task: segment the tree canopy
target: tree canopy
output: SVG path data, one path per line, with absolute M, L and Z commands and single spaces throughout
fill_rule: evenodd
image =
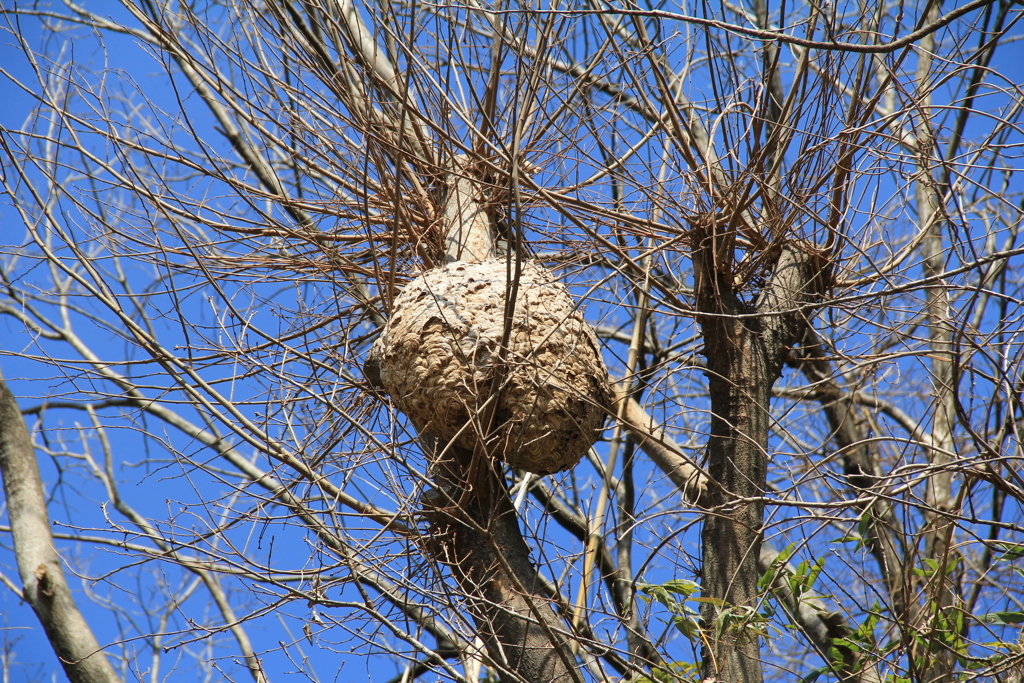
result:
M 1022 370 L 1024 147 L 1018 3 L 1002 0 L 935 2 L 512 3 L 318 0 L 81 3 L 5 5 L 2 43 L 0 345 L 0 467 L 5 487 L 0 553 L 6 627 L 0 664 L 16 681 L 49 678 L 61 665 L 72 680 L 218 680 L 525 681 L 664 681 L 1020 682 L 1024 665 Z M 405 285 L 451 259 L 460 196 L 485 218 L 490 255 L 506 263 L 504 341 L 489 382 L 467 425 L 479 441 L 440 440 L 381 387 L 369 355 Z M 604 430 L 577 466 L 551 475 L 516 469 L 511 439 L 496 452 L 492 403 L 509 384 L 516 291 L 529 264 L 541 266 L 572 295 L 610 373 Z

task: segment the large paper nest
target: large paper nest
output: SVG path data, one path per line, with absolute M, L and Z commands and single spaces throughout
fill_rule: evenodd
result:
M 503 334 L 507 278 L 504 258 L 478 262 L 457 262 L 423 273 L 407 285 L 395 300 L 391 317 L 370 353 L 371 362 L 378 365 L 380 383 L 417 429 L 467 449 L 475 449 L 484 428 L 481 421 L 499 366 L 505 369 L 487 445 L 488 452 L 518 468 L 543 475 L 572 468 L 598 438 L 612 402 L 608 375 L 593 330 L 580 314 L 567 289 L 539 264 L 523 263 L 507 352 L 503 364 L 499 351 Z

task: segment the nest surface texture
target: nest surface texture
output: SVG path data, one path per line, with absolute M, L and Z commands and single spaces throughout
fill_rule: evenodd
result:
M 485 427 L 480 423 L 497 374 L 503 380 L 486 446 L 491 454 L 518 468 L 543 475 L 561 471 L 574 466 L 599 436 L 612 403 L 608 377 L 593 330 L 578 311 L 569 291 L 538 263 L 526 262 L 522 267 L 508 349 L 502 362 L 500 348 L 504 330 L 507 274 L 504 258 L 475 262 L 458 261 L 429 271 L 412 280 L 395 300 L 390 320 L 369 354 L 379 365 L 380 383 L 417 428 L 469 450 L 476 446 Z

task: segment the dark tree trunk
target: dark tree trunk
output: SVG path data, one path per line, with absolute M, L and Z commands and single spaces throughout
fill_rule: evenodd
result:
M 467 600 L 480 637 L 485 643 L 491 666 L 497 670 L 502 682 L 565 683 L 580 680 L 564 627 L 550 606 L 541 580 L 520 530 L 519 521 L 503 479 L 490 462 L 474 461 L 472 452 L 454 447 L 436 466 L 435 477 L 438 487 L 424 496 L 424 512 L 430 524 L 430 554 L 449 568 Z
M 767 464 L 771 388 L 779 376 L 790 347 L 810 312 L 804 308 L 820 299 L 823 261 L 803 242 L 783 247 L 768 282 L 754 304 L 744 303 L 735 292 L 730 248 L 710 230 L 699 231 L 694 250 L 697 303 L 703 336 L 712 413 L 707 468 L 711 481 L 708 490 L 708 510 L 702 534 L 702 593 L 706 599 L 701 608 L 707 641 L 703 653 L 703 677 L 725 683 L 759 683 L 763 680 L 759 638 L 750 617 L 755 616 L 759 597 L 757 588 Z
M 767 460 L 765 453 L 768 431 L 770 389 L 774 380 L 757 319 L 740 320 L 719 317 L 703 323 L 712 411 L 708 471 L 716 485 L 710 488 L 709 507 L 702 534 L 703 564 L 702 588 L 704 596 L 723 601 L 720 605 L 705 603 L 701 612 L 710 635 L 721 629 L 720 620 L 728 618 L 730 623 L 705 651 L 704 673 L 721 681 L 752 683 L 762 681 L 759 640 L 743 624 L 745 614 L 756 610 L 758 569 L 763 506 L 759 499 L 764 493 Z M 747 312 L 737 305 L 734 312 Z

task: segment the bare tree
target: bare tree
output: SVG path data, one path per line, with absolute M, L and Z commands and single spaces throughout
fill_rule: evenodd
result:
M 5 221 L 0 309 L 7 326 L 0 361 L 30 430 L 6 390 L 0 398 L 0 463 L 6 498 L 10 606 L 25 597 L 72 680 L 149 679 L 183 675 L 271 681 L 297 671 L 313 681 L 365 675 L 374 681 L 890 681 L 1021 680 L 1024 611 L 1021 458 L 1022 170 L 1022 92 L 1012 58 L 1021 7 L 1006 0 L 961 2 L 641 5 L 593 0 L 573 5 L 251 0 L 198 4 L 127 0 L 112 9 L 72 3 L 3 8 L 10 49 L 0 68 L 12 102 L 0 119 Z M 492 299 L 461 299 L 401 342 L 407 361 L 393 366 L 390 334 L 409 299 L 443 303 L 435 278 L 483 259 L 493 277 L 458 284 Z M 40 600 L 40 561 L 60 587 L 60 610 Z M 537 282 L 561 293 L 557 317 L 526 291 Z M 5 645 L 5 676 L 28 654 Z M 523 426 L 539 415 L 556 415 L 547 427 Z M 473 320 L 487 308 L 489 333 Z

